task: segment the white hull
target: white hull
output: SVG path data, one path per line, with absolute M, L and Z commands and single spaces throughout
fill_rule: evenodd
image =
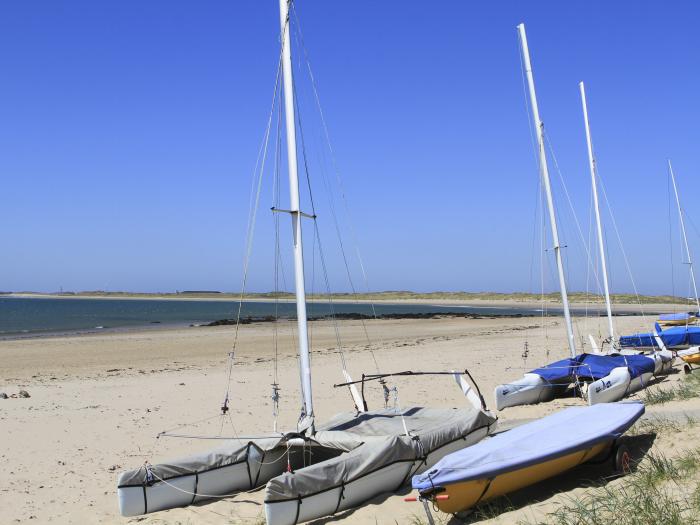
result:
M 397 490 L 410 481 L 413 474 L 418 474 L 431 467 L 446 455 L 479 442 L 488 434 L 488 427 L 473 432 L 465 438 L 450 443 L 428 454 L 425 463 L 421 460 L 395 463 L 388 465 L 360 478 L 348 482 L 342 486 L 330 487 L 316 494 L 292 500 L 273 502 L 265 502 L 264 506 L 267 525 L 292 525 L 326 516 L 357 507 L 376 496 Z M 314 465 L 305 469 L 313 469 Z
M 539 375 L 530 373 L 525 373 L 522 379 L 506 384 L 497 386 L 495 390 L 496 409 L 500 411 L 508 407 L 538 403 L 548 401 L 553 399 L 555 394 L 554 387 L 542 379 Z
M 127 517 L 135 516 L 172 508 L 187 506 L 200 501 L 233 494 L 260 486 L 287 469 L 287 461 L 286 448 L 273 448 L 264 453 L 259 447 L 247 445 L 247 454 L 242 461 L 229 465 L 204 469 L 195 474 L 190 473 L 165 479 L 154 478 L 151 484 L 122 486 L 121 479 L 118 488 L 118 496 L 121 515 Z M 207 461 L 207 453 L 197 458 L 203 462 Z M 181 460 L 176 460 L 173 464 L 180 464 Z
M 195 475 L 188 475 L 149 486 L 137 487 L 123 487 L 118 489 L 118 493 L 120 512 L 122 516 L 129 517 L 172 508 L 186 506 L 207 498 L 196 496 L 192 494 L 205 494 L 213 496 L 229 494 L 250 489 L 250 483 L 246 464 L 242 463 Z
M 613 369 L 610 374 L 589 384 L 587 392 L 588 401 L 589 405 L 608 402 L 613 402 L 623 398 L 627 393 L 630 383 L 630 374 L 627 367 L 619 367 Z
M 631 380 L 629 370 L 625 367 L 619 367 L 612 370 L 610 374 L 589 384 L 587 394 L 589 405 L 600 403 L 614 402 L 624 398 L 626 396 L 643 389 L 647 386 L 654 376 L 652 373 L 645 373 Z
M 339 511 L 355 507 L 378 495 L 394 491 L 410 481 L 411 476 L 431 467 L 445 455 L 472 445 L 487 436 L 496 419 L 490 413 L 475 409 L 431 409 L 420 407 L 407 407 L 401 412 L 389 409 L 357 414 L 341 414 L 316 432 L 314 438 L 286 437 L 257 439 L 242 446 L 228 445 L 211 451 L 165 463 L 146 466 L 120 474 L 118 493 L 121 515 L 129 517 L 187 505 L 213 498 L 231 496 L 237 493 L 265 486 L 265 512 L 268 525 L 296 523 L 334 514 Z

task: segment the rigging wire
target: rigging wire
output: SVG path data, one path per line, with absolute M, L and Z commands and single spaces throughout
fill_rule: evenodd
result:
M 295 27 L 298 40 L 304 56 L 316 106 L 318 110 L 325 140 L 329 151 L 339 190 L 349 224 L 350 233 L 352 237 L 356 255 L 367 292 L 369 292 L 369 285 L 367 275 L 361 254 L 344 186 L 331 140 L 329 131 L 318 93 L 318 89 L 307 50 L 294 4 L 292 4 L 292 12 L 296 22 Z M 328 195 L 329 206 L 348 280 L 354 297 L 358 295 L 349 267 L 348 259 L 342 238 L 330 187 L 325 171 L 321 169 L 322 179 Z M 372 342 L 369 336 L 365 321 L 361 319 L 361 324 L 375 368 L 379 370 L 377 359 L 372 347 Z M 373 318 L 377 318 L 374 301 L 369 300 Z
M 538 184 L 539 206 L 540 217 L 542 221 L 540 233 L 540 289 L 541 311 L 541 321 L 543 336 L 545 340 L 545 348 L 546 358 L 549 359 L 550 350 L 549 345 L 549 336 L 546 322 L 546 318 L 548 313 L 548 305 L 545 299 L 545 266 L 552 271 L 549 261 L 545 256 L 546 250 L 546 220 L 544 212 L 543 192 L 541 172 L 542 168 L 538 153 L 538 146 L 535 136 L 534 121 L 534 117 L 532 113 L 527 90 L 525 69 L 521 47 L 522 45 L 520 33 L 518 33 L 518 44 L 517 53 L 519 58 L 523 93 L 523 100 L 531 143 L 531 148 L 535 164 L 538 168 Z
M 319 258 L 322 266 L 322 271 L 326 289 L 331 317 L 343 371 L 347 373 L 347 365 L 343 349 L 341 337 L 330 290 L 330 286 L 327 269 L 316 216 L 316 208 L 313 196 L 306 148 L 300 112 L 301 111 L 297 111 L 297 118 L 302 156 L 305 175 L 309 195 L 309 199 L 311 207 L 314 227 L 314 243 L 318 245 Z M 294 91 L 295 102 L 299 108 L 299 104 L 296 95 L 296 89 Z
M 280 288 L 279 284 L 280 272 L 280 253 L 279 214 L 273 212 L 274 236 L 274 312 L 273 335 L 273 369 L 272 394 L 271 398 L 273 410 L 273 430 L 277 431 L 278 418 L 279 414 L 280 391 L 278 370 L 279 354 L 279 302 Z M 281 102 L 278 97 L 277 125 L 275 155 L 273 174 L 273 182 L 272 195 L 273 199 L 272 208 L 276 208 L 280 201 L 280 172 L 282 149 L 282 140 L 281 123 L 282 119 Z
M 282 48 L 280 52 L 271 107 L 263 140 L 258 155 L 256 163 L 256 171 L 260 167 L 257 179 L 257 188 L 253 202 L 251 194 L 251 199 L 244 257 L 242 285 L 238 303 L 234 339 L 231 352 L 229 354 L 229 365 L 225 396 L 221 411 L 224 416 L 228 411 L 228 406 L 234 358 L 239 336 L 241 315 L 244 296 L 246 289 L 250 259 L 257 213 L 259 202 L 271 127 L 279 85 L 282 62 Z M 252 185 L 255 187 L 255 177 Z
M 642 317 L 644 323 L 647 323 L 647 318 L 645 308 L 640 296 L 627 254 L 623 244 L 621 235 L 607 195 L 606 187 L 603 179 L 599 177 L 600 187 L 602 191 L 607 210 L 608 210 L 621 254 L 622 254 L 626 269 L 632 285 L 633 289 Z

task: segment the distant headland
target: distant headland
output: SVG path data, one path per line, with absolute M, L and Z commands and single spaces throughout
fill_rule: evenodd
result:
M 312 301 L 319 301 L 331 299 L 339 301 L 396 302 L 443 302 L 463 303 L 479 301 L 483 302 L 556 303 L 562 301 L 559 292 L 543 294 L 520 292 L 505 293 L 497 292 L 439 291 L 429 292 L 395 290 L 360 293 L 307 294 L 307 298 Z M 38 292 L 30 291 L 13 292 L 9 291 L 0 292 L 0 297 L 49 298 L 162 299 L 185 300 L 238 300 L 242 298 L 248 301 L 294 300 L 294 294 L 281 291 L 254 293 L 227 292 L 215 290 L 186 290 L 171 292 L 94 291 L 83 291 Z M 638 295 L 622 293 L 611 295 L 613 303 L 621 305 L 646 304 L 671 304 L 684 305 L 689 304 L 689 298 L 666 295 Z M 571 303 L 592 304 L 603 303 L 602 295 L 583 292 L 574 292 L 569 294 Z

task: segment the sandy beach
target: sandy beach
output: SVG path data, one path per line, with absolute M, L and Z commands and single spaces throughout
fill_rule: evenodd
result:
M 161 431 L 210 417 L 201 424 L 181 428 L 188 434 L 216 435 L 222 431 L 219 410 L 227 384 L 227 355 L 234 339 L 234 327 L 222 326 L 0 341 L 0 391 L 11 395 L 26 389 L 31 397 L 0 400 L 0 428 L 2 432 L 0 492 L 0 523 L 264 523 L 261 490 L 205 504 L 128 519 L 119 517 L 115 481 L 122 470 L 216 446 L 211 441 L 154 437 Z M 540 318 L 498 319 L 452 319 L 366 321 L 369 344 L 361 321 L 344 321 L 339 324 L 349 371 L 355 376 L 376 370 L 375 358 L 380 371 L 470 369 L 491 408 L 494 387 L 548 361 L 567 356 L 560 319 L 550 318 L 545 321 L 546 339 Z M 273 420 L 270 398 L 273 373 L 272 322 L 241 326 L 231 383 L 231 419 L 222 430 L 224 435 L 254 435 L 271 431 Z M 322 421 L 337 412 L 353 409 L 346 389 L 332 387 L 342 379 L 332 323 L 324 321 L 311 323 L 313 382 L 317 418 Z M 585 490 L 583 480 L 604 476 L 606 471 L 586 466 L 518 494 L 516 508 L 493 519 L 494 524 L 541 519 L 563 501 Z M 396 380 L 401 405 L 462 406 L 467 402 L 448 376 Z M 290 322 L 278 324 L 280 336 L 278 371 L 282 388 L 280 428 L 292 428 L 298 415 L 298 372 Z M 404 494 L 379 497 L 362 508 L 317 523 L 407 523 L 423 513 L 419 505 L 401 501 Z M 511 408 L 499 413 L 499 424 L 511 425 L 583 402 L 569 398 L 535 406 Z M 646 417 L 700 417 L 700 398 L 649 406 Z M 652 445 L 672 455 L 680 452 L 700 436 L 696 427 L 683 428 L 678 434 L 657 436 Z M 641 317 L 621 317 L 616 320 L 618 331 L 625 333 L 650 328 Z M 601 319 L 576 320 L 581 335 L 605 330 Z M 370 407 L 382 407 L 381 391 L 374 387 L 367 388 Z M 672 374 L 660 388 L 666 388 L 682 379 L 682 374 Z M 530 350 L 526 361 L 521 357 L 526 341 Z

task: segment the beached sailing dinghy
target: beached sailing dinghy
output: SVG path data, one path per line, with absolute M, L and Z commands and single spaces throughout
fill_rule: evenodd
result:
M 153 465 L 146 463 L 141 467 L 121 474 L 118 481 L 119 506 L 122 516 L 133 516 L 191 504 L 265 486 L 264 511 L 268 525 L 290 525 L 353 508 L 378 495 L 396 490 L 410 482 L 412 476 L 431 467 L 445 455 L 478 442 L 490 432 L 496 419 L 485 407 L 482 397 L 470 385 L 462 374 L 450 372 L 410 372 L 364 375 L 361 381 L 353 382 L 344 368 L 343 372 L 346 382 L 336 386 L 348 386 L 355 404 L 356 412 L 338 415 L 325 424 L 316 424 L 313 404 L 307 321 L 301 220 L 306 219 L 317 220 L 315 211 L 309 214 L 301 212 L 297 166 L 296 123 L 290 47 L 290 1 L 280 0 L 281 40 L 280 60 L 283 78 L 290 202 L 289 210 L 272 209 L 292 217 L 298 345 L 301 382 L 302 411 L 297 428 L 290 432 L 247 439 L 233 439 L 224 446 L 201 454 Z M 392 376 L 408 376 L 420 374 L 453 376 L 471 406 L 460 408 L 395 407 L 369 411 L 364 396 L 364 383 Z M 227 393 L 222 409 L 223 416 L 230 417 Z M 273 400 L 280 392 L 275 382 Z M 355 383 L 361 383 L 363 388 L 359 392 Z
M 431 469 L 412 478 L 412 485 L 422 498 L 433 502 L 438 509 L 447 513 L 457 513 L 499 496 L 510 493 L 562 473 L 588 461 L 599 458 L 607 453 L 615 457 L 617 468 L 623 472 L 629 469 L 629 454 L 623 446 L 615 443 L 644 413 L 645 407 L 641 402 L 602 403 L 594 406 L 572 407 L 496 435 L 469 448 L 446 456 Z
M 694 346 L 700 345 L 700 326 L 676 326 L 668 328 L 664 330 L 657 324 L 655 327 L 655 331 L 635 334 L 620 337 L 620 345 L 623 349 L 638 350 L 655 350 L 661 348 L 658 341 L 654 335 L 658 335 L 664 346 L 672 350 L 682 350 Z
M 680 313 L 660 314 L 658 320 L 662 325 L 669 326 L 683 326 L 695 324 L 698 322 L 698 316 L 697 312 L 684 312 Z
M 657 322 L 653 332 L 635 334 L 621 337 L 619 342 L 623 348 L 638 350 L 653 350 L 664 347 L 677 351 L 679 357 L 689 364 L 700 361 L 700 352 L 697 348 L 700 344 L 700 326 L 691 326 L 696 323 L 700 314 L 700 301 L 698 294 L 693 264 L 685 227 L 684 215 L 679 196 L 674 172 L 670 160 L 668 160 L 668 170 L 674 191 L 679 217 L 679 222 L 687 260 L 683 262 L 688 266 L 690 280 L 693 290 L 696 308 L 696 312 L 689 312 L 669 314 L 662 314 L 659 318 L 662 324 L 672 327 L 662 330 Z
M 700 317 L 700 300 L 698 293 L 692 259 L 685 227 L 684 212 L 681 203 L 674 173 L 670 159 L 668 159 L 668 168 L 673 188 L 678 211 L 680 228 L 684 244 L 687 260 L 682 262 L 688 266 L 690 279 L 693 289 L 696 311 L 660 315 L 659 320 L 662 324 L 672 326 L 684 326 L 697 323 Z
M 566 334 L 571 357 L 531 371 L 518 380 L 497 386 L 495 390 L 496 409 L 501 410 L 507 407 L 548 401 L 569 391 L 573 387 L 574 394 L 586 396 L 589 404 L 614 401 L 646 386 L 654 374 L 667 370 L 670 359 L 656 354 L 651 356 L 577 353 L 572 321 L 570 312 L 555 210 L 545 150 L 544 125 L 540 118 L 524 24 L 518 26 L 524 67 L 529 89 L 530 103 L 537 139 L 539 166 L 549 212 L 549 217 L 564 313 Z M 601 255 L 608 322 L 611 342 L 615 340 L 609 291 L 597 197 L 595 164 L 590 134 L 584 87 L 582 82 L 580 87 L 587 140 L 589 160 Z

